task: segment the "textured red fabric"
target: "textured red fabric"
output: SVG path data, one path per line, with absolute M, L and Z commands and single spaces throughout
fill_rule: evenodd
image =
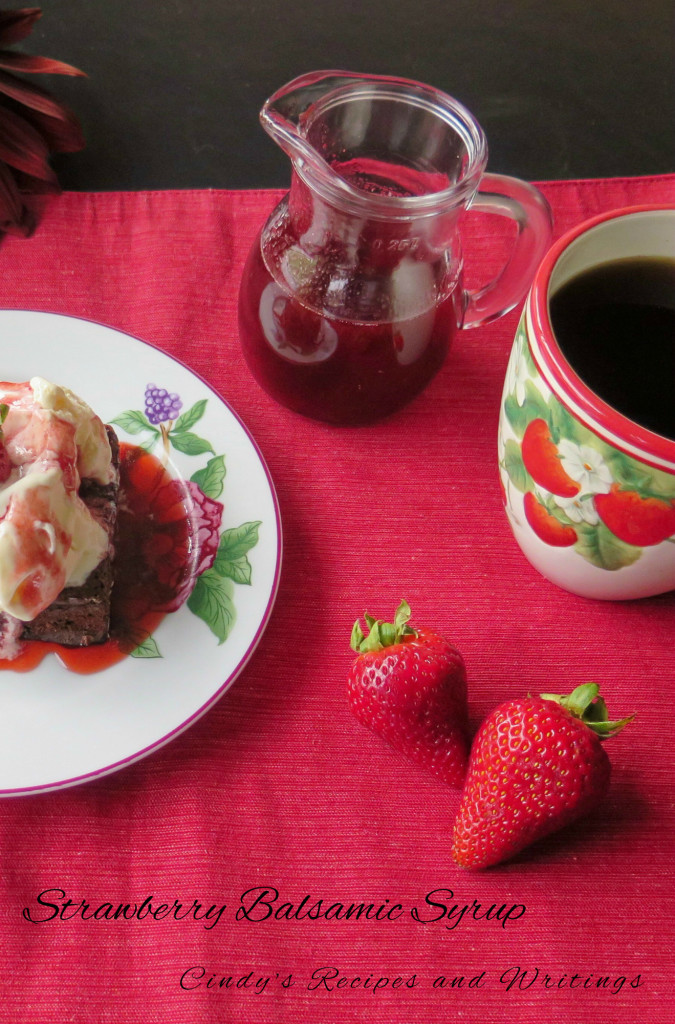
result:
M 499 398 L 518 313 L 459 337 L 440 375 L 414 403 L 390 420 L 368 428 L 336 429 L 302 419 L 274 404 L 251 379 L 239 351 L 236 318 L 238 284 L 245 253 L 279 193 L 264 191 L 186 191 L 147 193 L 66 194 L 49 202 L 32 239 L 4 238 L 0 247 L 0 306 L 66 313 L 103 322 L 177 354 L 231 403 L 257 439 L 278 490 L 285 537 L 284 567 L 277 602 L 262 643 L 240 678 L 212 710 L 171 744 L 118 774 L 67 791 L 0 801 L 1 1021 L 137 1024 L 317 1024 L 426 1024 L 448 1020 L 541 1024 L 673 1021 L 673 688 L 675 684 L 672 595 L 630 603 L 596 603 L 567 594 L 541 578 L 516 548 L 501 507 L 495 456 Z M 459 795 L 397 755 L 353 720 L 344 698 L 351 625 L 364 610 L 388 617 L 404 595 L 418 620 L 444 632 L 465 653 L 473 726 L 498 702 L 528 691 L 561 690 L 588 679 L 599 682 L 613 712 L 637 711 L 636 721 L 610 744 L 614 773 L 610 797 L 594 822 L 578 824 L 500 868 L 480 874 L 462 873 L 449 859 L 449 835 Z M 675 176 L 543 183 L 559 233 L 587 216 L 621 205 L 675 200 Z M 138 903 L 226 906 L 218 920 L 164 919 L 27 921 L 22 910 L 39 917 L 38 894 L 53 887 L 77 903 Z M 503 240 L 487 222 L 471 217 L 467 250 L 476 278 L 485 275 Z M 291 903 L 296 913 L 253 923 L 236 914 L 255 886 L 279 891 L 274 908 Z M 318 902 L 400 907 L 389 919 L 315 919 L 307 912 Z M 479 916 L 432 921 L 448 906 L 474 908 L 480 902 Z M 492 905 L 505 908 L 498 919 L 479 918 Z

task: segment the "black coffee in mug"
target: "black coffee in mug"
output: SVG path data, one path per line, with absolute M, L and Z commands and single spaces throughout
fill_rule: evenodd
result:
M 550 320 L 562 354 L 586 385 L 610 406 L 640 425 L 665 437 L 675 439 L 675 259 L 635 257 L 606 262 L 583 271 L 565 283 L 550 299 Z

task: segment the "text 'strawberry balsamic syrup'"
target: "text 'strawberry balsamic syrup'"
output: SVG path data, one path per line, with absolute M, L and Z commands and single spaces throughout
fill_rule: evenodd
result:
M 301 414 L 336 424 L 355 425 L 370 422 L 395 412 L 421 391 L 442 366 L 457 329 L 487 322 L 511 308 L 523 297 L 550 237 L 549 208 L 537 190 L 515 179 L 483 174 L 488 153 L 481 128 L 460 104 L 436 90 L 408 80 L 318 71 L 295 80 L 268 100 L 260 115 L 264 127 L 290 157 L 293 169 L 290 192 L 275 209 L 254 244 L 243 272 L 239 303 L 240 341 L 254 379 L 278 402 Z M 475 208 L 503 214 L 517 221 L 519 234 L 509 263 L 494 282 L 473 295 L 463 290 L 459 220 L 470 202 Z M 477 192 L 482 181 L 487 194 Z

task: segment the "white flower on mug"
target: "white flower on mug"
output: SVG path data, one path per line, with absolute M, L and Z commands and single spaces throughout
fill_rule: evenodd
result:
M 568 475 L 580 485 L 580 494 L 609 493 L 613 481 L 610 470 L 597 450 L 587 445 L 579 445 L 563 438 L 559 443 L 558 448 L 563 468 Z
M 507 391 L 515 395 L 518 406 L 521 407 L 524 405 L 526 396 L 525 391 L 525 384 L 529 377 L 527 363 L 524 357 L 521 343 L 514 352 L 508 367 L 508 374 Z
M 585 523 L 589 525 L 594 526 L 599 523 L 599 516 L 596 509 L 593 495 L 586 494 L 581 497 L 577 496 L 570 498 L 566 498 L 558 496 L 554 496 L 555 503 L 563 510 L 570 521 L 576 523 Z

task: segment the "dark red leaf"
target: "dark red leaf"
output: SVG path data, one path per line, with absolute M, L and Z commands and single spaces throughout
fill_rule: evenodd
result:
M 0 193 L 3 205 L 2 214 L 3 219 L 19 220 L 22 214 L 23 204 L 15 179 L 10 169 L 5 165 L 0 162 Z
M 32 74 L 56 74 L 86 77 L 84 72 L 74 66 L 49 58 L 11 51 L 7 48 L 27 37 L 42 14 L 41 8 L 31 7 L 14 10 L 0 10 L 0 129 L 0 233 L 10 232 L 25 236 L 31 234 L 36 222 L 35 215 L 22 198 L 23 194 L 60 192 L 59 182 L 48 161 L 49 152 L 70 152 L 83 148 L 84 141 L 78 120 L 69 108 L 52 97 L 45 89 L 27 82 L 12 72 Z
M 14 100 L 38 111 L 56 118 L 62 117 L 63 106 L 53 98 L 46 90 L 39 86 L 17 77 L 10 73 L 0 70 L 0 91 Z
M 53 153 L 74 152 L 84 148 L 85 142 L 79 122 L 73 112 L 63 104 L 59 104 L 60 114 L 59 119 L 47 115 L 37 110 L 30 109 L 12 99 L 8 96 L 0 94 L 0 106 L 12 111 L 18 116 L 36 129 L 42 137 L 49 151 Z
M 15 169 L 12 172 L 17 186 L 20 193 L 26 195 L 56 194 L 60 194 L 62 190 L 58 180 L 46 181 L 29 175 Z
M 66 75 L 86 77 L 85 72 L 68 64 L 53 59 L 5 50 L 0 50 L 0 67 L 14 71 L 29 73 L 61 74 Z
M 57 120 L 35 111 L 26 111 L 22 115 L 27 122 L 34 126 L 43 138 L 50 153 L 61 153 L 76 152 L 83 149 L 85 145 L 84 137 L 79 123 L 75 115 L 67 111 L 67 119 L 61 119 Z
M 34 228 L 35 222 L 33 215 L 24 204 L 19 193 L 11 172 L 6 166 L 0 163 L 0 232 L 8 232 L 20 235 L 24 237 L 30 234 Z
M 0 109 L 0 159 L 11 166 L 46 181 L 56 180 L 55 174 L 47 162 L 48 152 L 46 144 L 39 132 L 23 118 L 2 105 Z
M 0 10 L 0 44 L 5 45 L 11 45 L 20 41 L 30 34 L 36 21 L 42 16 L 41 8 L 27 8 L 16 10 Z

